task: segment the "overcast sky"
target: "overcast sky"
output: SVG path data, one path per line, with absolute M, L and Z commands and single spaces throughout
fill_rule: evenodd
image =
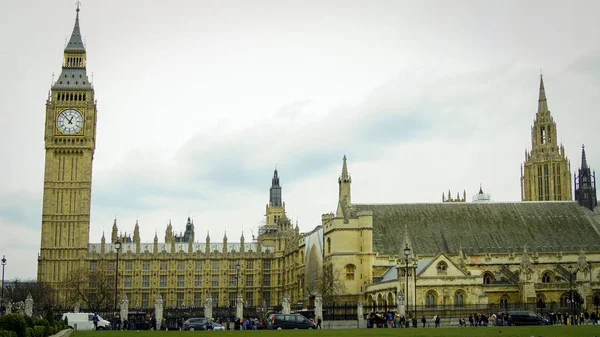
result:
M 469 201 L 480 185 L 497 201 L 520 201 L 520 169 L 526 149 L 531 149 L 530 129 L 537 109 L 539 74 L 543 68 L 548 103 L 574 172 L 581 163 L 581 145 L 585 142 L 589 165 L 600 170 L 600 148 L 598 99 L 600 87 L 600 2 L 530 1 L 191 1 L 83 1 L 79 17 L 98 104 L 97 146 L 94 161 L 90 242 L 99 242 L 104 231 L 108 239 L 115 214 L 121 231 L 131 233 L 138 218 L 143 241 L 151 241 L 156 230 L 162 242 L 170 218 L 176 231 L 183 231 L 188 215 L 194 219 L 197 240 L 204 241 L 208 229 L 213 241 L 221 241 L 226 229 L 229 241 L 237 241 L 243 231 L 248 241 L 263 221 L 274 167 L 278 167 L 288 216 L 307 232 L 320 223 L 321 214 L 335 210 L 337 203 L 337 180 L 345 153 L 353 180 L 352 201 L 358 203 L 392 203 L 441 202 L 442 192 L 466 190 Z M 44 159 L 43 139 L 45 102 L 53 74 L 59 74 L 65 42 L 72 32 L 75 16 L 74 0 L 4 0 L 0 13 L 1 66 L 0 105 L 0 253 L 7 256 L 6 278 L 35 278 L 40 241 Z

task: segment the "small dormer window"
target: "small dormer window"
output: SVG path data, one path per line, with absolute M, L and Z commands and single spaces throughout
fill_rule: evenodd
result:
M 441 275 L 445 275 L 447 272 L 447 270 L 448 266 L 446 262 L 442 261 L 438 263 L 437 268 L 437 273 Z
M 551 283 L 552 281 L 552 274 L 549 272 L 545 272 L 542 276 L 542 283 Z

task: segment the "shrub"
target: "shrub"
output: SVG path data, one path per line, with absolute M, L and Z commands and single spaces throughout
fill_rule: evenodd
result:
M 15 314 L 8 314 L 0 317 L 0 330 L 4 330 L 13 331 L 16 333 L 16 337 L 26 337 L 25 332 L 26 325 L 25 320 L 22 316 Z
M 32 328 L 34 325 L 34 321 L 31 317 L 27 316 L 25 316 L 24 319 L 25 319 L 26 327 L 28 327 Z
M 41 326 L 34 326 L 33 331 L 34 329 L 34 332 L 33 337 L 45 337 L 50 336 L 45 333 L 45 327 Z
M 54 325 L 55 320 L 54 315 L 52 311 L 53 310 L 47 309 L 45 317 L 47 321 L 48 321 L 50 325 Z
M 17 337 L 16 333 L 13 331 L 7 331 L 0 329 L 0 337 Z

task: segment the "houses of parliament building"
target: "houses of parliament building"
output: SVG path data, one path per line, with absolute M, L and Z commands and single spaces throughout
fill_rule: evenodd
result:
M 188 218 L 184 232 L 177 234 L 170 222 L 162 238 L 156 233 L 152 242 L 143 242 L 136 222 L 132 236 L 122 235 L 123 229 L 114 221 L 110 238 L 102 237 L 99 243 L 90 243 L 90 222 L 92 163 L 95 148 L 97 112 L 94 88 L 86 72 L 87 55 L 80 32 L 78 7 L 73 32 L 65 49 L 61 74 L 52 85 L 46 104 L 45 125 L 45 160 L 41 244 L 38 262 L 38 281 L 51 285 L 56 290 L 57 302 L 71 307 L 79 300 L 73 297 L 69 278 L 84 271 L 102 271 L 114 280 L 117 272 L 119 296 L 126 295 L 133 307 L 151 307 L 159 294 L 167 306 L 202 306 L 206 298 L 212 298 L 215 306 L 233 306 L 237 294 L 241 294 L 247 306 L 277 306 L 285 296 L 293 303 L 305 302 L 317 292 L 315 279 L 326 264 L 331 267 L 343 285 L 335 295 L 346 300 L 359 300 L 372 304 L 427 306 L 502 303 L 532 303 L 536 301 L 566 303 L 571 285 L 591 308 L 592 297 L 600 296 L 600 211 L 597 205 L 595 173 L 588 165 L 584 148 L 579 168 L 573 178 L 564 147 L 557 143 L 557 127 L 548 107 L 543 79 L 540 78 L 538 106 L 531 132 L 532 149 L 526 152 L 521 171 L 521 202 L 491 202 L 481 189 L 472 202 L 466 202 L 466 198 L 448 199 L 456 202 L 405 204 L 358 204 L 352 202 L 350 166 L 344 155 L 338 183 L 337 211 L 322 215 L 322 224 L 309 233 L 303 233 L 287 217 L 278 170 L 273 173 L 264 223 L 256 238 L 248 241 L 242 236 L 231 241 L 225 233 L 207 233 L 205 239 L 196 234 L 193 221 Z M 91 281 L 86 287 L 95 287 Z

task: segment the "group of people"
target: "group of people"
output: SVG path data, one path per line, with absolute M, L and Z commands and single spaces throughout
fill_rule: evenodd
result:
M 568 325 L 566 324 L 577 325 L 582 325 L 587 323 L 585 322 L 589 319 L 592 324 L 594 325 L 598 324 L 599 315 L 594 311 L 590 313 L 586 312 L 582 312 L 574 315 L 567 312 L 563 314 L 559 312 L 550 312 L 546 314 L 546 319 L 549 325 L 554 325 L 561 324 Z
M 418 327 L 418 320 L 416 316 L 414 316 L 411 318 L 406 318 L 405 316 L 401 316 L 396 312 L 392 312 L 390 311 L 386 313 L 383 312 L 379 313 L 371 312 L 367 317 L 367 328 L 407 328 L 411 327 L 416 328 Z M 436 328 L 440 326 L 441 317 L 439 315 L 435 315 L 431 318 L 433 323 Z M 424 329 L 427 325 L 427 318 L 423 315 L 420 320 Z
M 489 317 L 487 314 L 479 313 L 473 313 L 475 314 L 470 314 L 468 318 L 469 326 L 472 327 L 484 326 L 488 326 L 489 322 Z M 463 317 L 459 317 L 459 327 L 467 327 L 466 321 Z M 509 314 L 504 311 L 503 321 L 508 322 L 510 318 Z M 495 327 L 497 318 L 495 314 L 491 316 Z

